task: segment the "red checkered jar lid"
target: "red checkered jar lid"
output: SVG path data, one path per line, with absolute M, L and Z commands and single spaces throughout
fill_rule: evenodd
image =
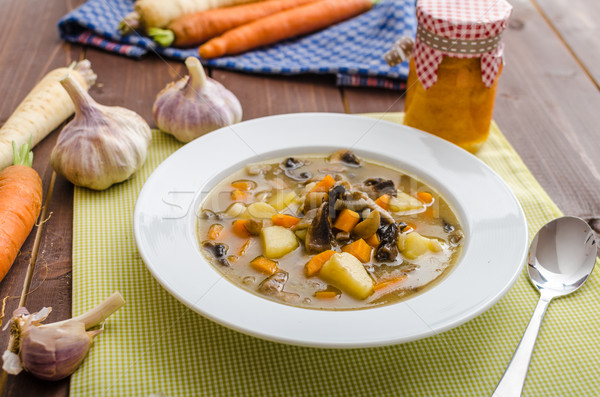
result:
M 481 57 L 482 81 L 488 88 L 493 85 L 503 60 L 502 56 L 503 52 L 502 34 L 506 27 L 513 7 L 505 0 L 418 0 L 416 13 L 418 24 L 413 53 L 417 75 L 423 87 L 427 89 L 436 83 L 438 67 L 444 56 L 463 58 Z

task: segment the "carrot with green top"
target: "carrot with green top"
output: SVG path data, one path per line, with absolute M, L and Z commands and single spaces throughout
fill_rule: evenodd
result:
M 200 46 L 199 51 L 200 56 L 205 59 L 215 58 L 220 56 L 240 53 L 287 39 L 316 31 L 351 18 L 369 10 L 374 4 L 374 0 L 320 0 L 277 13 L 234 28 Z
M 42 183 L 39 175 L 32 167 L 33 155 L 30 151 L 30 145 L 26 144 L 17 149 L 13 141 L 14 164 L 4 169 L 0 174 L 0 281 L 5 277 L 15 260 L 23 244 L 33 228 L 41 209 L 42 203 Z
M 318 0 L 268 0 L 260 2 L 214 9 L 184 15 L 171 22 L 166 29 L 152 28 L 148 30 L 148 34 L 161 46 L 190 47 L 202 43 L 231 29 L 267 16 L 295 7 Z

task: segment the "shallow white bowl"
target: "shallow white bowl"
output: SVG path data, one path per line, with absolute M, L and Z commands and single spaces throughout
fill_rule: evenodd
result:
M 184 304 L 213 321 L 243 333 L 278 342 L 317 347 L 341 348 L 378 346 L 412 341 L 439 333 L 457 326 L 484 312 L 502 297 L 514 283 L 524 262 L 527 250 L 527 226 L 523 212 L 516 198 L 500 177 L 481 161 L 467 152 L 439 138 L 399 124 L 354 115 L 319 113 L 299 113 L 255 119 L 224 128 L 199 138 L 181 148 L 161 164 L 145 183 L 137 201 L 134 216 L 134 232 L 139 251 L 147 267 L 161 285 Z M 452 204 L 462 223 L 466 237 L 462 255 L 452 272 L 433 288 L 404 302 L 370 309 L 343 311 L 328 311 L 299 308 L 277 303 L 241 289 L 222 277 L 202 255 L 195 235 L 196 213 L 207 193 L 224 177 L 248 163 L 284 156 L 312 153 L 328 153 L 340 148 L 350 148 L 361 157 L 386 163 L 418 178 L 436 189 Z

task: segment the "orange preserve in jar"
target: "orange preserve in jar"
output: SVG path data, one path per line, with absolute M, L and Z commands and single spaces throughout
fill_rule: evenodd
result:
M 432 133 L 456 144 L 471 152 L 476 152 L 488 137 L 498 81 L 503 65 L 503 52 L 502 33 L 507 26 L 512 7 L 504 0 L 419 0 L 417 4 L 417 32 L 411 57 L 405 102 L 405 125 Z

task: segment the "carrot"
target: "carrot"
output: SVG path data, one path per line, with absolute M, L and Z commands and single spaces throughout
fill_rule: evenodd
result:
M 234 221 L 232 225 L 233 229 L 233 233 L 237 236 L 241 238 L 247 238 L 251 237 L 251 235 L 247 229 L 246 226 L 248 220 L 244 220 L 241 219 Z
M 119 32 L 124 35 L 132 33 L 136 30 L 143 29 L 147 30 L 154 27 L 163 28 L 176 19 L 184 15 L 206 10 L 254 2 L 262 0 L 158 0 L 136 0 L 134 6 L 134 11 L 126 16 L 119 24 Z
M 336 253 L 335 251 L 331 250 L 326 250 L 314 256 L 306 263 L 305 268 L 305 272 L 307 277 L 313 276 L 318 273 L 325 262 L 330 259 L 330 257 Z
M 390 197 L 389 195 L 385 194 L 381 195 L 383 196 L 378 197 L 375 201 L 375 203 L 381 207 L 382 209 L 387 210 L 389 205 Z
M 317 182 L 313 188 L 309 191 L 309 193 L 318 192 L 328 192 L 330 188 L 334 186 L 335 182 L 335 180 L 332 176 L 328 174 L 321 181 Z
M 405 233 L 416 230 L 416 225 L 410 222 L 406 222 L 405 221 L 406 225 L 401 231 Z
M 24 144 L 18 151 L 13 141 L 14 164 L 0 171 L 0 281 L 4 278 L 15 260 L 21 247 L 31 231 L 41 210 L 42 198 L 42 184 L 39 174 L 31 167 L 33 155 L 30 151 L 30 144 Z
M 221 235 L 223 231 L 224 227 L 220 224 L 214 224 L 210 226 L 208 231 L 207 236 L 209 240 L 217 240 Z
M 376 232 L 374 234 L 367 238 L 365 240 L 366 243 L 375 248 L 379 246 L 380 242 L 379 238 Z
M 278 271 L 278 267 L 277 262 L 267 258 L 263 256 L 258 256 L 249 263 L 255 270 L 259 271 L 268 275 L 272 275 Z
M 376 283 L 373 287 L 374 291 L 380 291 L 386 289 L 395 289 L 401 283 L 405 280 L 407 276 L 403 275 L 404 276 L 395 277 L 395 278 Z
M 277 226 L 282 226 L 288 228 L 290 228 L 300 222 L 300 218 L 285 214 L 277 214 L 272 216 L 272 223 Z
M 333 299 L 337 298 L 341 295 L 335 291 L 329 290 L 319 290 L 314 293 L 315 298 L 320 299 Z
M 0 129 L 0 170 L 10 166 L 13 161 L 11 142 L 15 142 L 16 146 L 20 147 L 31 141 L 30 148 L 32 148 L 74 113 L 75 108 L 73 102 L 58 80 L 70 73 L 86 90 L 94 84 L 96 76 L 91 69 L 91 65 L 87 59 L 67 67 L 59 68 L 51 71 L 40 80 L 22 101 Z
M 320 0 L 271 15 L 232 29 L 200 46 L 199 53 L 202 58 L 207 59 L 244 52 L 259 47 L 275 43 L 282 40 L 316 31 L 355 16 L 372 8 L 374 0 Z
M 359 221 L 361 216 L 356 212 L 346 208 L 342 210 L 336 218 L 333 227 L 339 230 L 346 232 L 350 232 Z
M 230 194 L 232 201 L 236 202 L 245 201 L 248 197 L 247 193 L 241 190 L 237 189 L 234 189 Z
M 428 192 L 423 191 L 419 191 L 417 194 L 417 198 L 425 204 L 427 205 L 431 205 L 433 202 L 433 196 Z
M 242 256 L 245 254 L 251 243 L 251 239 L 247 239 L 245 243 L 243 244 L 238 253 L 238 256 Z
M 368 263 L 371 259 L 371 255 L 373 248 L 362 239 L 358 239 L 352 243 L 345 246 L 342 249 L 343 252 L 346 252 L 351 254 L 361 261 L 363 263 Z
M 236 181 L 231 184 L 231 186 L 238 190 L 245 191 L 250 191 L 254 189 L 255 188 L 255 184 L 253 182 L 249 181 Z
M 204 42 L 233 28 L 284 10 L 312 2 L 317 0 L 269 0 L 256 3 L 252 3 L 229 7 L 208 10 L 184 15 L 171 22 L 166 29 L 153 28 L 148 31 L 149 35 L 159 44 L 163 46 L 190 47 Z

